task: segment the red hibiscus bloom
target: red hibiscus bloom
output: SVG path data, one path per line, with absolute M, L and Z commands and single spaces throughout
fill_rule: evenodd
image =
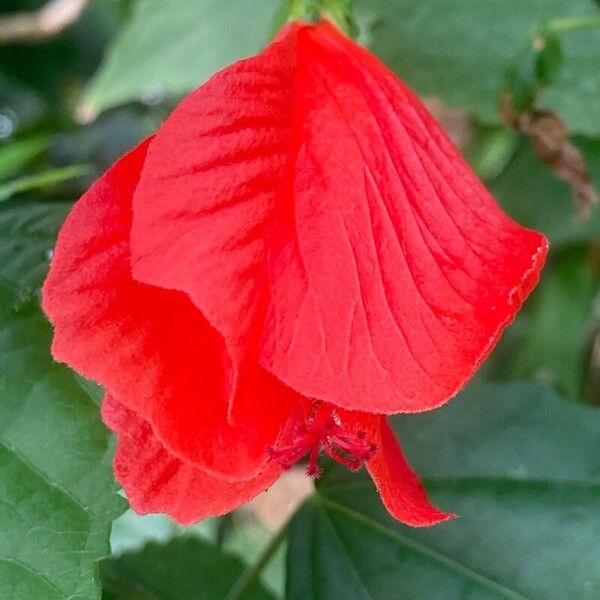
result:
M 310 473 L 316 474 L 319 451 L 355 470 L 365 463 L 391 515 L 410 525 L 431 525 L 451 516 L 431 506 L 419 481 L 404 458 L 384 415 L 435 409 L 457 392 L 487 355 L 536 282 L 547 251 L 545 237 L 514 224 L 498 207 L 416 96 L 377 59 L 324 22 L 318 25 L 291 24 L 260 54 L 226 68 L 184 100 L 155 135 L 117 162 L 76 204 L 61 230 L 43 296 L 44 307 L 55 328 L 53 355 L 106 387 L 103 418 L 118 436 L 115 471 L 137 512 L 166 512 L 182 524 L 227 512 L 268 487 L 290 465 L 308 454 Z

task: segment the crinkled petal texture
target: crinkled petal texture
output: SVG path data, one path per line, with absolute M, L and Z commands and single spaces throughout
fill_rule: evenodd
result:
M 114 463 L 115 475 L 126 491 L 132 508 L 140 514 L 166 512 L 177 522 L 184 525 L 192 524 L 206 517 L 224 514 L 232 510 L 264 490 L 277 479 L 282 470 L 273 462 L 257 476 L 243 481 L 226 481 L 209 475 L 171 454 L 154 435 L 152 429 L 146 421 L 112 397 L 107 395 L 103 401 L 102 412 L 104 421 L 117 435 L 117 447 Z
M 183 101 L 156 134 L 117 162 L 75 205 L 60 233 L 43 294 L 43 306 L 55 329 L 53 355 L 106 387 L 103 416 L 118 437 L 115 471 L 137 512 L 166 512 L 183 524 L 226 512 L 263 490 L 278 476 L 277 450 L 296 456 L 295 438 L 303 450 L 314 401 L 324 401 L 359 441 L 365 431 L 378 450 L 362 455 L 389 512 L 410 525 L 430 525 L 452 516 L 433 507 L 406 461 L 383 414 L 426 410 L 442 404 L 462 386 L 491 348 L 535 284 L 548 247 L 542 235 L 523 229 L 503 214 L 417 98 L 375 58 L 324 22 L 316 26 L 290 24 L 262 54 L 227 67 Z
M 77 203 L 61 229 L 43 295 L 44 308 L 55 328 L 53 355 L 88 377 L 100 382 L 109 392 L 151 424 L 157 437 L 173 454 L 213 475 L 233 480 L 254 478 L 267 463 L 266 448 L 275 443 L 287 415 L 299 398 L 258 366 L 248 363 L 241 377 L 236 400 L 240 408 L 238 424 L 230 425 L 227 419 L 226 372 L 221 339 L 185 294 L 141 284 L 131 278 L 129 260 L 129 232 L 131 224 L 131 200 L 148 147 L 148 140 L 116 163 Z
M 133 200 L 132 267 L 135 278 L 148 284 L 185 292 L 222 337 L 232 366 L 227 385 L 236 384 L 237 365 L 251 359 L 299 393 L 349 409 L 382 413 L 423 411 L 440 405 L 457 392 L 488 353 L 535 284 L 548 247 L 544 236 L 516 225 L 500 209 L 414 94 L 373 56 L 324 22 L 317 26 L 292 24 L 261 54 L 228 67 L 187 98 L 162 126 L 153 142 Z M 238 418 L 235 399 L 230 417 Z

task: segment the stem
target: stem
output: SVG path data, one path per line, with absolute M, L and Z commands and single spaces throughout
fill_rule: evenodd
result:
M 569 32 L 574 30 L 585 29 L 600 27 L 600 14 L 593 14 L 580 17 L 565 18 L 552 20 L 548 22 L 547 29 L 555 33 L 560 33 Z
M 224 600 L 240 600 L 247 592 L 259 574 L 264 569 L 287 536 L 289 525 L 288 521 L 271 540 L 260 556 L 258 560 L 254 565 L 250 565 L 240 576 L 228 593 Z
M 13 42 L 36 42 L 44 40 L 58 34 L 76 21 L 87 7 L 90 0 L 50 0 L 36 12 L 21 12 L 0 18 L 0 44 L 7 44 Z
M 287 22 L 291 20 L 299 20 L 314 24 L 318 22 L 323 18 L 329 19 L 336 25 L 347 35 L 352 38 L 358 37 L 358 28 L 353 17 L 351 5 L 351 0 L 286 0 L 277 14 L 273 23 L 273 35 Z

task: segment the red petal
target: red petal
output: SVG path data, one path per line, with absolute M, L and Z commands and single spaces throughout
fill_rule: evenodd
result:
M 242 481 L 226 481 L 210 476 L 199 469 L 182 461 L 167 450 L 154 435 L 149 424 L 109 395 L 103 401 L 102 410 L 104 421 L 117 434 L 117 449 L 114 461 L 115 475 L 126 492 L 133 509 L 140 514 L 165 512 L 180 524 L 187 525 L 211 516 L 217 516 L 227 513 L 266 489 L 278 478 L 281 469 L 273 462 L 257 477 Z
M 152 147 L 134 199 L 134 216 L 131 239 L 133 272 L 136 279 L 162 287 L 186 291 L 226 341 L 235 366 L 245 356 L 255 334 L 259 335 L 268 296 L 266 253 L 268 249 L 266 235 L 278 206 L 281 189 L 289 163 L 291 139 L 290 123 L 293 79 L 294 34 L 267 48 L 261 55 L 235 64 L 216 75 L 181 104 L 161 128 Z
M 265 449 L 275 441 L 295 398 L 291 392 L 260 368 L 250 365 L 244 370 L 238 394 L 238 426 L 230 426 L 227 420 L 226 374 L 223 365 L 222 340 L 183 293 L 156 288 L 133 281 L 130 274 L 128 241 L 131 222 L 131 200 L 148 147 L 147 141 L 118 162 L 76 204 L 61 230 L 43 295 L 44 308 L 55 328 L 53 352 L 56 359 L 67 363 L 86 376 L 98 381 L 151 424 L 162 443 L 177 456 L 222 476 L 249 479 L 262 468 L 267 459 Z
M 536 282 L 548 248 L 544 236 L 522 228 L 505 216 L 421 103 L 379 60 L 323 23 L 317 27 L 292 25 L 259 56 L 229 66 L 187 98 L 164 124 L 153 143 L 134 200 L 132 259 L 134 276 L 144 282 L 186 292 L 223 336 L 234 365 L 247 354 L 304 396 L 322 399 L 345 408 L 384 413 L 427 410 L 444 402 L 461 387 L 487 355 Z
M 406 524 L 417 527 L 426 526 L 431 526 L 455 517 L 455 515 L 441 511 L 431 504 L 419 479 L 406 460 L 396 439 L 393 431 L 385 417 L 378 417 L 379 425 L 376 429 L 377 433 L 373 440 L 378 449 L 374 456 L 367 463 L 367 469 L 375 484 L 386 508 L 393 517 Z

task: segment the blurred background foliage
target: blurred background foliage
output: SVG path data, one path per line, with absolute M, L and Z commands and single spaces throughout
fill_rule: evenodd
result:
M 363 477 L 346 481 L 344 473 L 332 468 L 283 534 L 274 534 L 284 519 L 266 519 L 254 508 L 183 530 L 162 516 L 138 517 L 127 511 L 112 527 L 112 557 L 101 565 L 103 592 L 92 574 L 97 560 L 108 553 L 111 521 L 124 510 L 110 482 L 111 440 L 95 416 L 98 392 L 65 369 L 52 364 L 47 353 L 50 333 L 36 306 L 56 233 L 71 204 L 115 159 L 157 128 L 179 98 L 229 62 L 259 50 L 274 34 L 273 23 L 298 8 L 298 3 L 275 0 L 90 0 L 72 22 L 49 34 L 3 37 L 3 26 L 12 19 L 32 16 L 46 4 L 41 0 L 3 0 L 0 10 L 0 352 L 0 499 L 0 561 L 0 598 L 105 598 L 109 599 L 268 598 L 522 598 L 592 600 L 600 599 L 600 418 L 594 405 L 600 404 L 600 210 L 576 200 L 582 177 L 587 190 L 600 187 L 600 8 L 594 0 L 325 0 L 325 8 L 367 45 L 424 97 L 507 212 L 522 224 L 545 232 L 552 250 L 541 283 L 465 394 L 439 413 L 397 420 L 398 431 L 436 500 L 465 518 L 422 533 L 390 523 Z M 565 123 L 569 136 L 556 151 L 579 149 L 575 166 L 540 160 L 539 140 L 523 122 L 544 112 Z M 70 481 L 69 474 L 92 465 L 103 488 Z M 86 520 L 54 496 L 61 490 L 87 513 Z M 509 94 L 518 118 L 511 120 L 499 109 L 503 95 Z M 301 500 L 304 494 L 292 485 L 285 490 Z

